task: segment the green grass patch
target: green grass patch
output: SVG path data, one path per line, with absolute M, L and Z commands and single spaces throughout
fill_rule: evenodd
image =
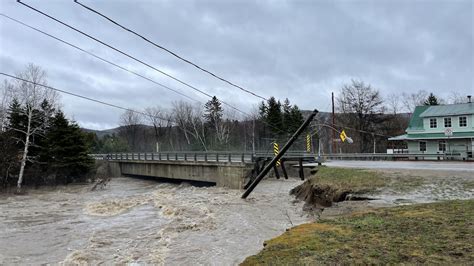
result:
M 464 201 L 452 201 L 378 209 L 364 213 L 306 224 L 295 227 L 282 235 L 265 243 L 265 248 L 258 254 L 247 258 L 241 265 L 280 265 L 335 264 L 417 264 L 421 263 L 432 264 L 471 264 L 474 260 L 474 199 Z
M 369 170 L 348 168 L 335 168 L 323 166 L 319 168 L 318 172 L 310 179 L 312 183 L 322 186 L 329 186 L 335 189 L 350 191 L 354 193 L 359 193 L 372 191 L 378 188 L 385 186 L 390 182 L 389 178 L 377 172 Z

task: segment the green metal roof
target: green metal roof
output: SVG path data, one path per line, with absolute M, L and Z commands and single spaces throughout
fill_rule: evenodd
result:
M 474 103 L 465 103 L 461 104 L 439 105 L 432 106 L 428 106 L 430 107 L 418 116 L 423 117 L 431 117 L 446 116 L 459 115 L 474 114 Z
M 417 106 L 414 111 L 410 120 L 407 130 L 422 130 L 423 128 L 423 120 L 420 116 L 420 114 L 424 113 L 430 106 Z

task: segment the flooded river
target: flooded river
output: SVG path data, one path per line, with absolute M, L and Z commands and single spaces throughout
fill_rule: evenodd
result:
M 257 253 L 262 247 L 263 241 L 279 235 L 287 228 L 311 220 L 302 211 L 302 203 L 298 203 L 288 194 L 289 190 L 303 182 L 295 179 L 262 181 L 247 200 L 240 199 L 241 191 L 214 187 L 196 187 L 185 184 L 165 184 L 154 181 L 126 178 L 115 178 L 110 182 L 105 190 L 91 191 L 88 185 L 75 185 L 53 189 L 30 190 L 28 194 L 23 196 L 0 196 L 0 264 L 20 263 L 25 264 L 54 263 L 107 263 L 199 264 L 228 265 L 237 264 L 250 255 Z

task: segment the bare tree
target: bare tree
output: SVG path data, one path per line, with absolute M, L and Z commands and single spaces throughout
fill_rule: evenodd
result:
M 53 111 L 52 107 L 44 109 L 42 114 L 37 111 L 41 109 L 43 104 L 47 102 L 53 107 L 56 103 L 59 96 L 56 92 L 38 85 L 39 84 L 46 85 L 46 72 L 39 67 L 33 64 L 28 64 L 26 68 L 23 72 L 17 74 L 18 77 L 33 82 L 17 81 L 14 87 L 13 98 L 17 99 L 21 106 L 22 106 L 21 111 L 26 118 L 26 124 L 25 128 L 8 128 L 11 130 L 18 132 L 23 138 L 18 139 L 23 145 L 23 150 L 20 163 L 20 170 L 17 185 L 17 191 L 20 192 L 23 179 L 26 162 L 29 160 L 28 154 L 29 148 L 32 143 L 32 137 L 36 135 L 41 136 L 43 135 L 50 121 L 46 118 L 50 118 Z
M 131 110 L 126 110 L 120 117 L 120 134 L 127 140 L 129 147 L 133 150 L 131 151 L 137 150 L 137 145 L 138 135 L 143 119 L 142 115 Z
M 462 95 L 458 92 L 457 91 L 452 91 L 450 94 L 449 98 L 448 96 L 448 102 L 451 104 L 455 104 L 466 103 L 467 101 L 467 97 Z
M 340 94 L 337 99 L 339 104 L 339 108 L 342 113 L 341 119 L 343 119 L 345 125 L 347 125 L 358 130 L 359 136 L 359 146 L 362 152 L 369 152 L 372 141 L 375 141 L 375 136 L 369 132 L 374 132 L 380 122 L 382 122 L 383 118 L 382 114 L 384 113 L 383 101 L 378 90 L 373 88 L 361 81 L 353 80 L 350 85 L 344 85 L 341 90 Z
M 13 84 L 9 83 L 6 79 L 4 82 L 1 88 L 0 89 L 0 132 L 4 132 L 6 129 L 8 104 L 9 104 L 11 97 L 10 98 L 12 91 L 13 93 Z
M 400 94 L 394 93 L 388 95 L 385 101 L 387 105 L 387 108 L 390 112 L 391 113 L 395 115 L 401 112 L 403 108 L 402 104 L 403 106 L 402 100 Z
M 168 138 L 170 138 L 170 133 L 172 125 L 172 118 L 168 111 L 162 109 L 158 107 L 149 107 L 145 109 L 145 113 L 148 115 L 146 118 L 151 125 L 153 126 L 156 146 L 156 152 L 160 152 L 159 151 L 161 144 L 161 138 L 165 136 L 166 132 L 168 132 Z
M 406 112 L 411 113 L 413 112 L 416 106 L 419 106 L 424 105 L 425 100 L 428 98 L 429 93 L 423 90 L 419 90 L 419 91 L 410 94 L 406 93 L 402 93 L 402 102 Z
M 202 108 L 198 105 L 194 106 L 188 103 L 181 101 L 173 103 L 173 116 L 176 123 L 178 127 L 183 133 L 185 137 L 188 144 L 192 145 L 191 138 L 193 138 L 207 151 L 205 128 L 203 117 Z

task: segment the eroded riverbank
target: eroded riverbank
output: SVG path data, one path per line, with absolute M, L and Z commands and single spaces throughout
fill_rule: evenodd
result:
M 296 179 L 284 180 L 270 180 L 262 182 L 247 200 L 240 199 L 241 191 L 214 187 L 195 187 L 184 184 L 160 184 L 154 181 L 122 178 L 115 178 L 109 184 L 106 190 L 90 192 L 90 186 L 80 185 L 52 189 L 32 190 L 25 196 L 0 196 L 0 264 L 30 264 L 68 262 L 107 263 L 200 264 L 237 264 L 250 255 L 260 251 L 264 240 L 277 236 L 288 228 L 310 220 L 302 210 L 302 203 L 294 202 L 294 198 L 289 195 L 289 190 L 302 182 Z

